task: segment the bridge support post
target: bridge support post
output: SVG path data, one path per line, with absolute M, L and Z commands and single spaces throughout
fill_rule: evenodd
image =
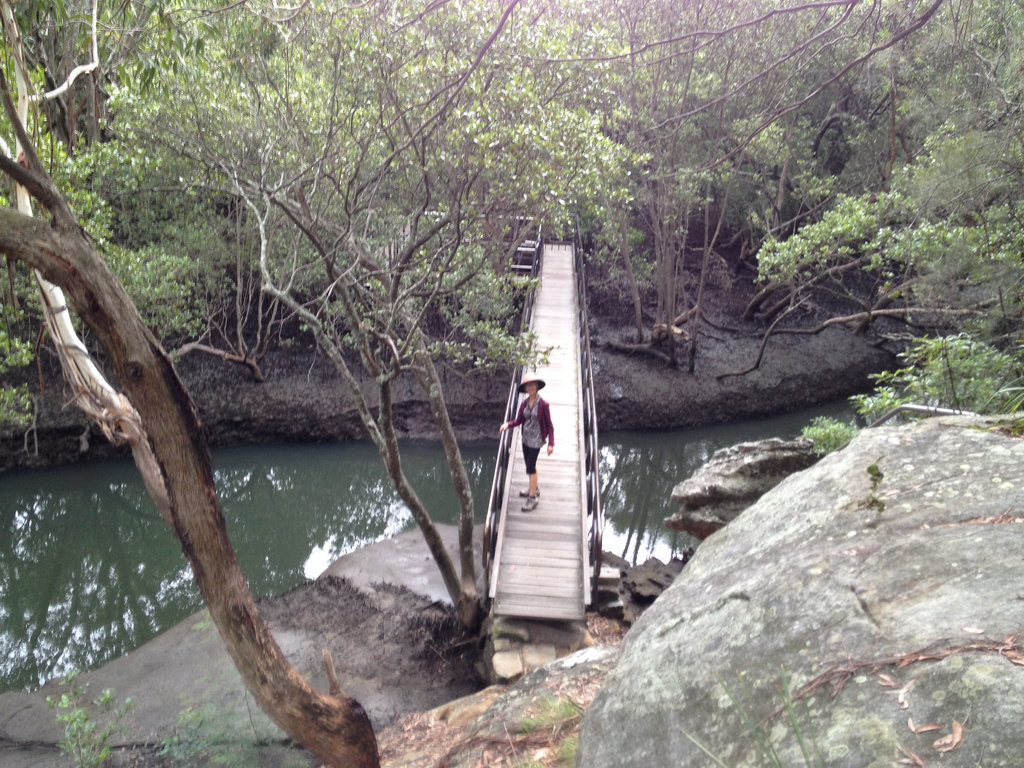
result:
M 496 617 L 492 615 L 486 619 L 483 627 L 484 651 L 482 658 L 486 678 L 491 683 L 511 683 L 531 671 L 583 648 L 595 645 L 584 621 L 546 621 L 531 619 Z

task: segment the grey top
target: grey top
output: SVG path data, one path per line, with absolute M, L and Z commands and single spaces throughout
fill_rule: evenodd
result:
M 543 444 L 543 440 L 539 418 L 539 408 L 540 400 L 538 399 L 531 408 L 528 400 L 522 414 L 523 421 L 522 428 L 522 439 L 524 444 L 531 448 L 540 448 Z

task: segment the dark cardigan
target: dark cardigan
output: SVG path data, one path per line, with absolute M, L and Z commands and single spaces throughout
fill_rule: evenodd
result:
M 550 414 L 550 408 L 548 403 L 542 398 L 538 396 L 539 407 L 538 408 L 538 419 L 541 431 L 542 440 L 546 440 L 552 448 L 554 445 L 554 432 Z M 528 397 L 521 402 L 516 419 L 510 422 L 508 427 L 513 428 L 522 424 L 523 420 L 524 411 L 528 401 Z

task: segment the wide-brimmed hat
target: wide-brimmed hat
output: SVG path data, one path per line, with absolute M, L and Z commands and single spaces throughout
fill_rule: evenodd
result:
M 525 386 L 529 383 L 536 383 L 538 391 L 546 385 L 543 380 L 535 376 L 528 375 L 524 377 L 518 387 L 518 393 L 525 393 Z

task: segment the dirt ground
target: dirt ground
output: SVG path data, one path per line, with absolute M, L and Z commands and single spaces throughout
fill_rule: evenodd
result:
M 429 709 L 478 690 L 482 684 L 476 665 L 480 656 L 476 637 L 466 634 L 450 605 L 432 601 L 403 587 L 380 583 L 372 594 L 359 589 L 344 579 L 327 576 L 260 603 L 260 608 L 275 634 L 302 635 L 305 641 L 288 652 L 289 658 L 300 671 L 320 675 L 323 649 L 330 649 L 342 688 L 361 703 L 378 730 L 405 713 Z
M 448 759 L 466 740 L 471 727 L 466 721 L 499 695 L 501 691 L 490 688 L 483 691 L 461 709 L 462 717 L 454 712 L 415 712 L 404 715 L 377 734 L 382 766 L 386 768 L 416 768 L 442 766 L 449 763 Z M 510 754 L 504 756 L 508 759 L 498 759 L 494 753 L 485 753 L 476 764 L 480 768 L 496 768 L 500 766 L 530 764 L 538 767 L 564 765 L 556 749 L 547 748 L 572 734 L 544 733 L 528 730 L 524 733 L 507 734 L 502 746 L 508 747 Z M 588 631 L 598 645 L 620 646 L 627 627 L 620 622 L 592 612 L 586 615 Z M 595 688 L 584 695 L 574 696 L 573 700 L 585 709 L 596 692 Z M 566 727 L 578 733 L 580 718 L 568 723 Z M 531 758 L 526 762 L 523 754 L 528 754 Z M 555 691 L 547 691 L 548 696 L 554 695 Z
M 410 531 L 341 557 L 318 579 L 258 604 L 282 652 L 311 685 L 322 692 L 329 689 L 322 653 L 329 649 L 344 693 L 358 700 L 369 715 L 375 731 L 381 732 L 403 716 L 431 709 L 481 689 L 477 666 L 479 647 L 475 636 L 467 636 L 447 602 L 437 598 L 444 591 L 418 531 Z M 147 768 L 231 764 L 272 768 L 304 768 L 313 762 L 309 754 L 297 749 L 259 709 L 245 689 L 223 643 L 205 610 L 180 622 L 140 648 L 97 669 L 83 673 L 76 682 L 92 692 L 110 689 L 119 703 L 131 698 L 134 707 L 111 742 L 116 746 L 114 765 Z M 0 764 L 6 768 L 52 768 L 71 764 L 56 745 L 65 737 L 47 698 L 65 693 L 64 686 L 56 680 L 37 691 L 0 693 Z M 440 526 L 442 537 L 451 551 L 458 545 L 455 526 Z M 388 582 L 396 573 L 406 578 L 399 584 Z M 90 710 L 90 718 L 103 719 L 106 715 Z

